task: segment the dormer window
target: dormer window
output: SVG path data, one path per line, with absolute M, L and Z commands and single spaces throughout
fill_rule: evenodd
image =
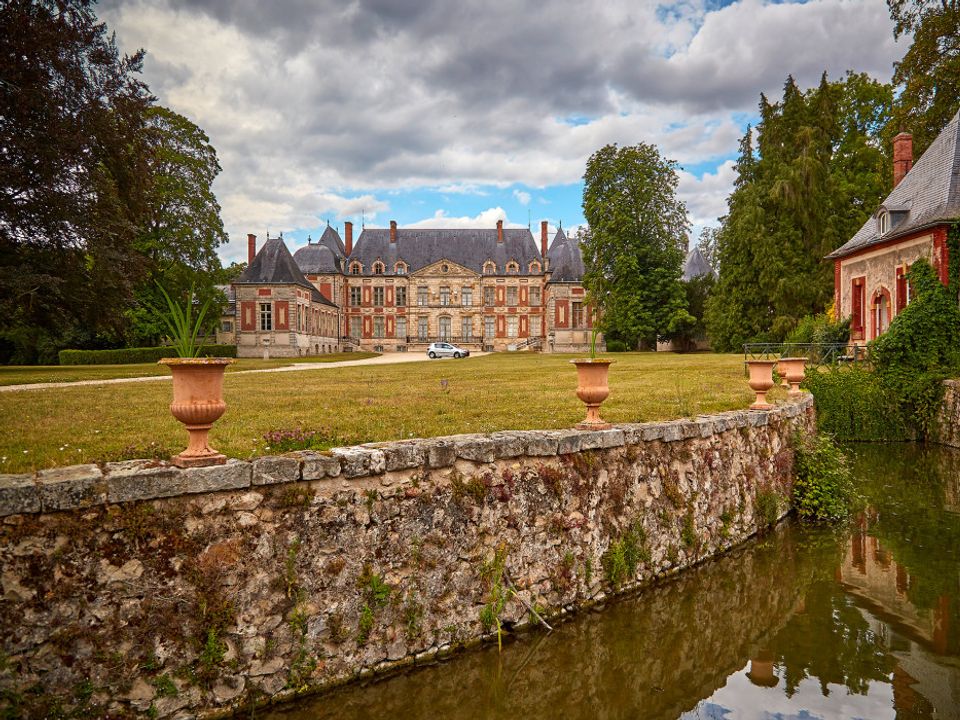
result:
M 506 266 L 506 272 L 509 274 L 516 274 L 519 270 L 518 264 L 514 261 L 509 261 Z
M 378 275 L 382 275 L 385 271 L 385 267 L 383 263 L 377 260 L 372 267 L 373 274 Z
M 396 275 L 405 275 L 407 272 L 407 267 L 405 263 L 401 262 L 397 262 L 395 266 L 394 271 Z
M 492 275 L 496 274 L 496 265 L 491 261 L 487 261 L 483 267 L 483 274 L 488 275 Z
M 532 261 L 529 265 L 529 274 L 537 274 L 541 272 L 541 264 L 537 261 Z
M 352 262 L 349 267 L 351 275 L 360 275 L 362 272 L 362 264 L 358 262 Z
M 881 236 L 885 235 L 890 229 L 890 214 L 886 209 L 880 211 L 877 217 L 877 226 L 878 234 Z

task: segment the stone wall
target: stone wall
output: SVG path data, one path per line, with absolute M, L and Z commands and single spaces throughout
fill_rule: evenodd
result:
M 244 703 L 277 701 L 353 678 L 435 658 L 462 646 L 531 624 L 531 606 L 548 618 L 568 613 L 710 557 L 740 542 L 788 510 L 795 431 L 815 428 L 811 397 L 767 412 L 733 412 L 691 420 L 619 426 L 603 432 L 555 431 L 506 432 L 367 445 L 319 453 L 307 451 L 204 469 L 181 470 L 153 460 L 89 465 L 0 478 L 0 709 L 34 718 L 71 712 L 82 717 L 183 717 L 231 712 Z
M 960 449 L 960 380 L 946 380 L 944 396 L 938 416 L 936 425 L 930 436 L 930 441 L 936 443 Z

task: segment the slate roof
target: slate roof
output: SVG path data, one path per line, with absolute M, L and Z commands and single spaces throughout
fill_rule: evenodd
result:
M 315 243 L 308 239 L 308 245 L 297 250 L 293 255 L 295 261 L 304 274 L 321 274 L 344 273 L 345 246 L 337 231 L 328 224 L 319 240 Z
M 881 237 L 877 229 L 877 213 L 871 216 L 849 241 L 826 257 L 833 259 L 840 258 L 881 242 L 887 242 L 915 231 L 941 223 L 960 219 L 960 110 L 882 203 L 878 211 L 885 209 L 891 213 L 891 229 Z
M 683 266 L 682 281 L 689 281 L 695 278 L 707 275 L 716 275 L 715 271 L 708 263 L 701 252 L 698 246 L 696 246 L 687 253 Z
M 503 229 L 503 243 L 497 243 L 497 229 L 397 229 L 396 243 L 390 243 L 390 229 L 365 229 L 357 240 L 347 264 L 356 260 L 363 264 L 362 275 L 371 276 L 373 265 L 378 259 L 384 263 L 387 276 L 394 274 L 395 263 L 402 260 L 408 267 L 408 275 L 445 258 L 481 275 L 485 261 L 492 260 L 497 266 L 497 274 L 505 274 L 506 264 L 512 259 L 520 265 L 518 275 L 530 275 L 529 263 L 535 260 L 542 263 L 540 252 L 529 229 Z
M 559 228 L 547 253 L 551 275 L 550 282 L 578 282 L 582 281 L 585 269 L 579 244 L 575 239 L 568 238 L 560 227 Z
M 266 241 L 249 266 L 237 279 L 234 284 L 262 285 L 267 284 L 294 284 L 311 290 L 313 301 L 335 307 L 336 305 L 324 298 L 306 278 L 281 238 L 271 238 Z

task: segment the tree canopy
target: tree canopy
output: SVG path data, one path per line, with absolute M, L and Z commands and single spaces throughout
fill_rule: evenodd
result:
M 886 194 L 890 182 L 889 161 L 878 140 L 889 120 L 892 89 L 861 74 L 848 73 L 842 81 L 829 82 L 825 74 L 818 87 L 803 92 L 789 76 L 780 101 L 772 103 L 761 95 L 759 125 L 749 129 L 741 141 L 737 181 L 728 202 L 729 212 L 715 238 L 720 277 L 707 305 L 706 324 L 715 350 L 732 350 L 753 339 L 782 340 L 803 316 L 821 313 L 832 299 L 833 270 L 823 258 L 852 236 Z
M 688 225 L 685 205 L 676 198 L 677 176 L 675 162 L 664 159 L 654 145 L 641 143 L 625 147 L 610 144 L 595 152 L 588 160 L 584 177 L 583 211 L 589 227 L 582 237 L 586 270 L 584 281 L 591 303 L 601 311 L 600 326 L 609 339 L 623 340 L 632 348 L 641 343 L 651 346 L 658 339 L 696 322 L 685 310 L 685 293 L 680 281 L 684 242 Z

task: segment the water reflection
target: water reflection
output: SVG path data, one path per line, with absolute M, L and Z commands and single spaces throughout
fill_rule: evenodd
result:
M 633 598 L 582 616 L 547 636 L 528 636 L 497 654 L 495 648 L 466 654 L 439 666 L 340 691 L 269 715 L 276 720 L 365 717 L 444 718 L 873 718 L 960 718 L 960 620 L 957 600 L 960 569 L 960 452 L 905 446 L 854 448 L 854 467 L 867 508 L 848 529 L 811 529 L 788 525 L 738 551 Z

